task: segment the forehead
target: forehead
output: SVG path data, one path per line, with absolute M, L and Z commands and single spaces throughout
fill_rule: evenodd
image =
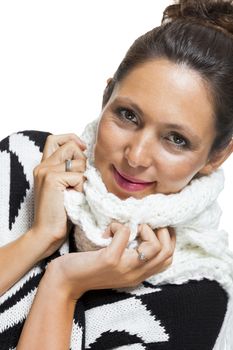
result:
M 177 118 L 181 121 L 189 123 L 196 123 L 208 127 L 213 126 L 214 122 L 213 114 L 214 116 L 213 106 L 209 89 L 207 83 L 203 81 L 199 73 L 191 69 L 184 65 L 179 65 L 164 59 L 150 61 L 134 69 L 120 82 L 119 82 L 114 90 L 110 100 L 113 101 L 117 98 L 128 98 L 137 104 L 143 111 L 146 115 L 164 119 L 170 122 L 175 122 Z

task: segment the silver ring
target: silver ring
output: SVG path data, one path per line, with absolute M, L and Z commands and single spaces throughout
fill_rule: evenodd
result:
M 138 254 L 138 258 L 139 260 L 144 262 L 148 261 L 148 259 L 144 253 L 139 251 L 138 248 L 136 250 Z
M 72 168 L 72 160 L 71 159 L 67 159 L 65 162 L 65 170 L 66 172 L 70 172 Z

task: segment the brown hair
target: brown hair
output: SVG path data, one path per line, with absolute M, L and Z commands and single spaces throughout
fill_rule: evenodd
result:
M 124 79 L 125 76 L 137 66 L 151 60 L 158 58 L 165 58 L 177 64 L 184 64 L 188 67 L 198 72 L 207 85 L 211 93 L 214 107 L 214 114 L 217 134 L 210 152 L 218 151 L 226 147 L 232 139 L 233 129 L 233 1 L 215 0 L 181 0 L 167 7 L 164 11 L 161 26 L 154 28 L 148 32 L 136 39 L 127 52 L 124 58 L 117 69 L 112 80 L 110 80 L 104 92 L 102 106 L 104 107 L 111 95 L 116 83 Z

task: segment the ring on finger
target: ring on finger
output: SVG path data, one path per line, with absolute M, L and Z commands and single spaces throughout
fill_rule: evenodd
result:
M 72 171 L 72 160 L 71 159 L 67 159 L 65 162 L 65 171 L 68 172 Z
M 140 252 L 138 248 L 136 248 L 136 250 L 138 254 L 138 259 L 143 262 L 144 262 L 148 261 L 148 259 L 145 254 L 146 253 Z

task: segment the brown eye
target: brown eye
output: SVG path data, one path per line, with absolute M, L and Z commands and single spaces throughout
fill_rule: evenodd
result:
M 125 108 L 119 107 L 121 108 L 117 108 L 116 113 L 118 116 L 119 117 L 124 121 L 129 122 L 136 124 L 137 122 L 137 118 L 134 112 L 131 110 L 127 108 Z
M 172 133 L 166 138 L 177 147 L 180 148 L 188 148 L 189 144 L 188 140 L 182 136 L 176 133 Z

